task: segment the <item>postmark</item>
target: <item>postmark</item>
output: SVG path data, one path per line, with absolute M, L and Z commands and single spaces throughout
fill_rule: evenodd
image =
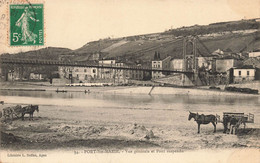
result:
M 10 18 L 9 21 L 10 25 L 9 36 L 10 46 L 37 46 L 44 45 L 44 5 L 43 3 L 31 4 L 31 3 L 27 1 L 29 3 L 15 4 L 10 4 L 9 7 L 9 14 Z

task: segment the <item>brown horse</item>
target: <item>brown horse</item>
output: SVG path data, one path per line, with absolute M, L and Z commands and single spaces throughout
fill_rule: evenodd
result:
M 216 128 L 217 120 L 216 116 L 211 114 L 212 115 L 206 115 L 202 114 L 200 115 L 197 113 L 188 112 L 190 113 L 188 119 L 189 120 L 191 120 L 193 117 L 196 122 L 197 122 L 198 126 L 198 133 L 200 133 L 200 125 L 203 124 L 207 124 L 212 123 L 214 127 L 214 133 L 216 132 Z
M 35 110 L 38 112 L 39 112 L 39 106 L 37 105 L 29 105 L 22 108 L 22 120 L 24 120 L 24 116 L 25 114 L 29 114 L 29 120 L 33 120 L 33 114 Z

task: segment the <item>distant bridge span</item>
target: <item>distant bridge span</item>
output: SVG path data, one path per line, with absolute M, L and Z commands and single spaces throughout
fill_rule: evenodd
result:
M 51 60 L 33 59 L 24 59 L 6 58 L 2 58 L 4 57 L 0 58 L 0 63 L 3 64 L 12 64 L 31 65 L 40 65 L 59 66 L 80 67 L 98 68 L 107 69 L 127 70 L 128 70 L 147 71 L 161 72 L 176 73 L 187 74 L 191 74 L 195 73 L 191 71 L 179 71 L 167 69 L 162 70 L 156 69 L 154 69 L 150 67 L 132 66 L 124 66 L 106 65 L 101 65 L 88 63 L 72 62 L 67 62 L 55 60 Z

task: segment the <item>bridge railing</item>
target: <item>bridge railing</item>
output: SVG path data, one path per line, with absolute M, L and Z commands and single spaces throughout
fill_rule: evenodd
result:
M 34 59 L 28 59 L 6 58 L 0 57 L 0 63 L 11 64 L 24 64 L 43 65 L 52 65 L 59 66 L 78 67 L 90 67 L 94 68 L 113 69 L 131 70 L 148 71 L 161 72 L 180 73 L 194 73 L 191 71 L 187 71 L 173 70 L 169 68 L 167 69 L 164 68 L 164 69 L 153 68 L 148 66 L 125 66 L 119 65 L 121 66 L 115 65 L 111 65 L 113 64 L 108 65 L 104 65 L 104 64 L 101 65 L 97 63 L 91 63 L 73 62 L 64 61 L 54 60 Z

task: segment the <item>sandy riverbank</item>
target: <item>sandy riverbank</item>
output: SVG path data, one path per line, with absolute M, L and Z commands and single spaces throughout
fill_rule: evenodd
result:
M 29 121 L 28 117 L 23 121 L 19 119 L 12 121 L 3 122 L 3 117 L 1 120 L 1 148 L 13 150 L 30 150 L 43 149 L 47 150 L 54 149 L 79 148 L 90 149 L 161 149 L 171 149 L 183 151 L 197 150 L 202 149 L 220 149 L 243 148 L 260 148 L 259 135 L 260 137 L 260 129 L 250 125 L 245 131 L 240 130 L 238 135 L 223 134 L 223 124 L 217 124 L 217 132 L 213 133 L 213 125 L 203 125 L 201 128 L 201 134 L 196 134 L 197 130 L 196 123 L 192 121 L 187 121 L 187 117 L 180 117 L 180 121 L 174 121 L 175 124 L 150 119 L 155 112 L 150 113 L 145 110 L 135 110 L 131 111 L 131 115 L 136 119 L 129 119 L 123 114 L 127 114 L 128 110 L 117 110 L 117 113 L 112 110 L 92 110 L 84 111 L 79 107 L 63 107 L 40 105 L 40 112 L 35 114 L 34 121 Z M 168 116 L 157 111 L 158 118 L 162 117 L 168 120 Z M 108 120 L 105 115 L 103 119 L 98 118 L 105 114 L 109 113 Z M 109 112 L 113 112 L 118 119 L 113 120 L 113 116 Z M 125 121 L 121 121 L 122 117 Z
M 169 94 L 178 95 L 189 95 L 210 96 L 218 96 L 222 95 L 227 96 L 241 96 L 241 97 L 245 96 L 260 97 L 260 95 L 230 92 L 219 90 L 210 90 L 203 87 L 201 88 L 186 88 L 170 87 L 154 86 L 156 87 L 146 86 L 119 86 L 97 87 L 60 87 L 48 85 L 31 83 L 25 83 L 21 82 L 15 83 L 10 83 L 6 82 L 4 83 L 0 83 L 0 90 L 17 91 L 55 91 L 60 90 L 58 91 L 75 92 L 93 93 L 97 93 L 130 94 L 140 94 L 161 95 L 159 94 L 165 95 Z

